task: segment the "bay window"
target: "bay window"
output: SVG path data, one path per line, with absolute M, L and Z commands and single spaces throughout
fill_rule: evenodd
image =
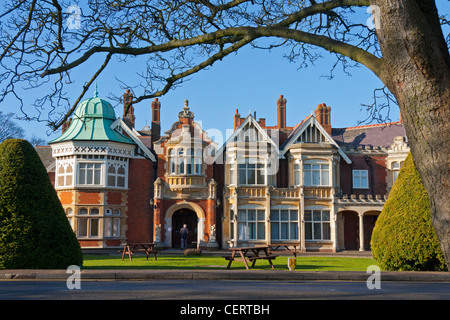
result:
M 238 209 L 238 224 L 239 240 L 261 240 L 265 239 L 265 210 L 249 209 Z
M 315 160 L 311 161 L 305 161 L 303 168 L 304 186 L 330 186 L 330 175 L 329 164 L 324 161 L 320 161 Z M 299 173 L 299 168 L 295 171 L 296 169 L 294 165 L 294 173 Z M 299 177 L 294 180 L 299 181 Z
M 240 185 L 263 185 L 266 183 L 265 178 L 265 166 L 263 163 L 259 162 L 255 159 L 246 158 L 243 163 L 238 163 L 238 181 Z
M 330 210 L 304 210 L 305 232 L 305 240 L 330 240 Z
M 126 187 L 126 176 L 125 165 L 123 164 L 115 164 L 111 163 L 108 165 L 107 176 L 107 185 L 113 187 Z
M 284 209 L 278 210 L 274 209 L 276 210 L 271 210 L 270 218 L 271 224 L 271 240 L 298 240 L 298 209 Z
M 102 181 L 101 177 L 102 175 L 102 164 L 100 163 L 78 163 L 78 182 L 76 182 L 80 185 L 101 185 Z
M 202 175 L 202 149 L 197 149 L 194 153 L 194 149 L 190 148 L 186 150 L 183 148 L 178 148 L 177 150 L 173 149 L 169 150 L 168 158 L 169 174 L 174 175 L 185 175 L 183 174 L 192 175 Z

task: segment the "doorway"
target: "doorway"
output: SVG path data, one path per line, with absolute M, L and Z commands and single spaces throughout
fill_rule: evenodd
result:
M 371 250 L 371 239 L 374 227 L 376 222 L 379 216 L 374 214 L 364 215 L 364 224 L 363 222 L 364 230 L 364 249 L 367 250 Z
M 180 230 L 185 223 L 189 231 L 187 241 L 187 247 L 192 247 L 193 243 L 197 241 L 197 232 L 198 220 L 197 215 L 194 211 L 189 209 L 185 208 L 178 210 L 173 214 L 172 219 L 172 248 L 181 248 Z
M 359 250 L 359 218 L 357 212 L 345 212 L 344 216 L 344 244 L 345 250 Z

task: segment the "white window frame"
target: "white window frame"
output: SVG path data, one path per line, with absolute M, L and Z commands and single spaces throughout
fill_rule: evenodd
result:
M 369 189 L 369 177 L 368 170 L 356 169 L 358 170 L 352 170 L 352 177 L 353 189 Z M 365 178 L 365 183 L 363 183 L 364 181 Z
M 127 188 L 127 174 L 128 176 L 127 163 L 125 162 L 107 162 L 106 167 L 106 183 L 107 187 L 120 188 Z M 119 179 L 123 179 L 123 185 L 119 185 Z M 110 185 L 110 178 L 114 179 L 114 183 Z M 123 173 L 120 173 L 118 169 L 123 168 Z M 110 168 L 114 168 L 114 172 L 110 172 Z
M 270 213 L 271 231 L 271 241 L 292 241 L 299 240 L 299 211 L 297 208 L 293 209 L 282 209 L 272 208 Z M 283 228 L 287 227 L 286 232 L 283 232 Z M 282 237 L 283 233 L 288 235 L 286 237 Z M 279 237 L 273 237 L 277 233 Z
M 330 214 L 331 214 L 329 209 L 305 209 L 304 212 L 305 238 L 306 241 L 316 241 L 331 240 L 331 219 Z M 323 237 L 326 233 L 327 237 Z
M 265 240 L 265 209 L 249 209 L 239 208 L 238 213 L 238 240 Z
M 202 175 L 202 149 L 197 149 L 180 147 L 178 148 L 173 148 L 169 149 L 168 154 L 168 169 L 169 175 Z
M 104 186 L 104 162 L 86 161 L 79 161 L 76 166 L 77 170 L 76 169 L 77 175 L 76 173 L 77 179 L 76 184 L 80 186 Z M 95 183 L 95 176 L 96 168 L 97 164 L 99 167 L 99 183 Z M 87 183 L 88 177 L 88 169 L 93 172 L 92 173 L 92 179 L 91 183 Z M 81 181 L 82 171 L 84 171 L 83 174 L 85 175 L 84 179 L 84 183 L 81 183 Z M 92 168 L 88 168 L 87 165 L 91 165 L 95 166 Z M 81 168 L 81 166 L 85 166 L 87 167 L 85 168 Z
M 57 188 L 72 187 L 73 187 L 74 183 L 75 169 L 74 162 L 75 161 L 72 160 L 68 161 L 58 161 L 57 165 L 55 183 Z M 71 167 L 71 171 L 69 173 L 68 168 Z M 62 183 L 60 183 L 60 177 L 62 181 Z M 67 183 L 69 179 L 70 183 Z
M 398 177 L 398 175 L 403 164 L 403 162 L 395 161 L 391 163 L 392 179 L 392 183 L 393 185 Z
M 103 225 L 103 234 L 105 238 L 117 238 L 121 236 L 121 216 L 122 210 L 119 208 L 107 208 L 105 211 Z
M 89 208 L 83 207 L 78 209 L 77 222 L 77 237 L 80 238 L 87 239 L 91 238 L 96 239 L 100 238 L 101 233 L 100 232 L 100 212 L 99 208 L 95 207 Z M 83 231 L 85 230 L 86 232 L 81 233 L 82 229 L 79 227 L 84 226 Z M 82 210 L 86 210 L 86 212 L 82 214 Z M 94 229 L 96 232 L 94 233 Z
M 238 185 L 242 185 L 253 186 L 261 185 L 262 186 L 267 185 L 266 163 L 267 162 L 257 158 L 245 158 L 245 159 L 238 161 L 237 170 L 237 181 Z M 262 177 L 261 184 L 258 177 Z M 251 178 L 251 174 L 253 174 L 253 179 Z M 241 176 L 245 174 L 245 178 Z

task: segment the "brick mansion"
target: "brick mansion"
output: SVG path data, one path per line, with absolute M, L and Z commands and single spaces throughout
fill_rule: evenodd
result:
M 297 243 L 301 251 L 315 251 L 334 252 L 344 250 L 369 250 L 372 231 L 390 190 L 409 151 L 402 121 L 383 124 L 338 128 L 332 126 L 332 109 L 324 104 L 319 104 L 311 115 L 295 120 L 298 124 L 293 127 L 286 126 L 287 100 L 282 96 L 273 102 L 277 112 L 277 124 L 267 123 L 265 119 L 250 114 L 242 118 L 237 109 L 229 118 L 234 130 L 223 145 L 218 145 L 194 119 L 195 106 L 190 106 L 187 99 L 166 132 L 161 132 L 160 111 L 165 107 L 156 98 L 151 104 L 151 125 L 141 129 L 135 128 L 135 118 L 131 92 L 127 91 L 123 97 L 123 117 L 118 117 L 110 103 L 96 95 L 79 103 L 71 120 L 63 125 L 61 136 L 49 142 L 50 147 L 36 147 L 50 176 L 66 214 L 82 248 L 118 248 L 124 242 L 154 242 L 162 248 L 180 247 L 179 230 L 186 223 L 190 231 L 188 245 L 205 249 L 261 244 Z

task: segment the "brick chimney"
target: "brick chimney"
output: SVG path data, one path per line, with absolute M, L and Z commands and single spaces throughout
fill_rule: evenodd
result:
M 135 124 L 134 108 L 131 103 L 133 98 L 133 96 L 129 89 L 127 89 L 123 96 L 123 105 L 124 103 L 123 118 L 124 122 L 131 127 L 134 128 Z
M 327 132 L 327 133 L 331 135 L 332 128 L 331 125 L 331 107 L 325 105 L 327 104 L 323 103 L 318 105 L 314 112 L 314 115 L 316 119 L 322 126 Z
M 151 105 L 152 111 L 152 117 L 151 130 L 152 142 L 159 140 L 160 136 L 161 127 L 160 118 L 160 112 L 161 104 L 158 100 L 158 98 L 155 98 Z
M 277 127 L 280 129 L 285 129 L 286 127 L 286 104 L 287 100 L 282 96 L 284 95 L 280 95 L 279 99 L 277 101 Z
M 233 117 L 234 131 L 240 126 L 241 122 L 240 114 L 239 113 L 237 108 L 235 114 Z
M 67 129 L 68 129 L 72 122 L 72 118 L 70 118 L 64 122 L 61 127 L 62 133 L 63 135 L 64 133 Z

